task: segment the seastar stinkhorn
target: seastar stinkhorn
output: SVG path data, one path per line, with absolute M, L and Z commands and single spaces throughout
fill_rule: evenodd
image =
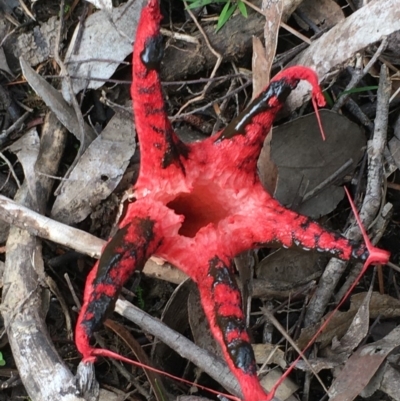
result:
M 133 58 L 133 83 L 131 88 L 137 132 L 140 140 L 141 154 L 140 174 L 134 189 L 136 201 L 128 205 L 126 213 L 119 225 L 119 230 L 104 248 L 101 258 L 89 274 L 85 288 L 84 301 L 76 329 L 76 344 L 85 361 L 92 362 L 102 353 L 89 345 L 92 334 L 102 322 L 106 313 L 112 309 L 121 288 L 135 269 L 141 269 L 148 258 L 153 255 L 162 257 L 183 271 L 195 281 L 199 289 L 203 307 L 213 334 L 221 346 L 228 365 L 239 381 L 246 401 L 270 400 L 273 395 L 265 393 L 257 379 L 255 360 L 244 321 L 240 294 L 233 276 L 232 258 L 240 252 L 278 242 L 286 247 L 297 246 L 329 253 L 344 260 L 355 258 L 366 261 L 384 263 L 389 258 L 387 253 L 375 253 L 375 248 L 353 243 L 339 235 L 327 231 L 311 220 L 283 207 L 264 190 L 257 175 L 256 164 L 264 139 L 284 101 L 301 79 L 311 83 L 313 100 L 322 106 L 324 102 L 316 74 L 310 69 L 298 66 L 287 69 L 273 78 L 269 86 L 252 102 L 248 108 L 219 133 L 199 143 L 185 144 L 179 140 L 173 130 L 166 114 L 158 72 L 162 56 L 162 41 L 159 33 L 160 13 L 157 0 L 151 0 L 143 10 L 137 32 Z

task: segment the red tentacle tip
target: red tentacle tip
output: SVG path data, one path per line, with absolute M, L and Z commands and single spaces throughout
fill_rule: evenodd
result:
M 364 269 L 373 264 L 380 264 L 385 265 L 389 262 L 390 256 L 390 252 L 381 249 L 373 246 L 366 232 L 365 228 L 362 223 L 356 208 L 348 190 L 345 186 L 344 189 L 349 200 L 351 207 L 361 231 L 364 241 L 369 253 L 369 255 L 364 265 Z
M 310 68 L 303 66 L 293 66 L 281 72 L 274 77 L 272 81 L 278 80 L 284 78 L 287 80 L 297 82 L 300 80 L 304 80 L 308 81 L 312 88 L 311 94 L 313 107 L 315 111 L 320 130 L 323 140 L 326 138 L 318 111 L 318 107 L 322 107 L 326 105 L 325 98 L 321 89 L 319 85 L 319 81 L 318 76 L 316 72 Z

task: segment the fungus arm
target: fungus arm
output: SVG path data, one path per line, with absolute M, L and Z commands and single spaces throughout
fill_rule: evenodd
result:
M 154 182 L 151 178 L 156 176 L 160 179 L 165 178 L 167 179 L 179 175 L 183 176 L 184 172 L 181 158 L 186 158 L 188 154 L 188 147 L 181 142 L 173 130 L 166 113 L 158 71 L 160 67 L 163 54 L 162 47 L 162 37 L 159 33 L 162 16 L 159 9 L 158 0 L 150 0 L 147 6 L 143 9 L 138 26 L 133 55 L 133 81 L 131 87 L 131 93 L 135 118 L 136 130 L 139 138 L 141 154 L 140 174 L 136 189 L 151 190 Z
M 253 351 L 246 328 L 242 307 L 241 299 L 241 295 L 236 283 L 232 270 L 233 270 L 231 261 L 225 261 L 216 256 L 209 261 L 209 265 L 206 269 L 207 276 L 197 282 L 203 308 L 210 324 L 210 328 L 215 338 L 219 343 L 229 367 L 239 381 L 245 401 L 264 401 L 269 400 L 269 396 L 265 393 L 258 380 L 257 373 L 257 368 Z
M 157 249 L 160 239 L 154 230 L 155 223 L 147 216 L 133 218 L 131 222 L 121 227 L 114 236 L 106 245 L 100 259 L 93 268 L 87 278 L 84 294 L 84 302 L 78 318 L 75 335 L 76 346 L 83 356 L 83 361 L 92 363 L 95 359 L 93 349 L 89 344 L 91 337 L 105 319 L 107 314 L 113 310 L 118 295 L 123 285 L 136 269 L 141 270 L 147 260 Z

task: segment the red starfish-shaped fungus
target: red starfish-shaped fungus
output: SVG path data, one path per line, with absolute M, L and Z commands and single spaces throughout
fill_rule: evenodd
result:
M 362 244 L 355 244 L 337 234 L 328 232 L 309 219 L 283 207 L 264 190 L 258 178 L 256 165 L 265 137 L 284 101 L 301 79 L 311 83 L 313 100 L 321 106 L 324 102 L 316 74 L 306 67 L 292 67 L 277 75 L 266 89 L 252 102 L 248 108 L 219 133 L 201 142 L 186 144 L 180 141 L 173 130 L 166 114 L 158 72 L 162 56 L 162 41 L 159 31 L 161 16 L 157 0 L 151 0 L 143 10 L 137 32 L 133 58 L 133 83 L 131 88 L 136 126 L 141 148 L 140 174 L 135 187 L 135 202 L 129 204 L 116 234 L 107 244 L 99 261 L 88 276 L 84 297 L 84 303 L 78 321 L 76 332 L 76 344 L 85 361 L 92 362 L 99 353 L 88 343 L 92 335 L 104 319 L 106 312 L 112 309 L 121 288 L 136 268 L 140 269 L 152 254 L 164 258 L 190 276 L 199 288 L 202 304 L 213 334 L 221 346 L 228 365 L 239 381 L 245 401 L 268 400 L 272 397 L 264 392 L 257 378 L 255 360 L 246 329 L 241 304 L 241 298 L 233 273 L 232 258 L 240 252 L 278 242 L 286 247 L 296 246 L 330 253 L 344 260 L 352 258 L 367 260 L 371 252 Z

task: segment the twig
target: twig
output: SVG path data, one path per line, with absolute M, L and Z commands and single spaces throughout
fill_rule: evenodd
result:
M 368 176 L 366 195 L 360 213 L 360 217 L 365 227 L 369 227 L 376 215 L 381 203 L 383 172 L 383 152 L 386 140 L 386 133 L 388 117 L 388 108 L 391 83 L 387 76 L 387 70 L 385 65 L 382 65 L 378 92 L 378 102 L 374 136 L 368 147 L 368 155 L 369 159 Z M 332 258 L 328 264 L 320 280 L 318 288 L 310 302 L 305 319 L 305 323 L 306 327 L 317 323 L 321 319 L 333 292 L 348 263 Z M 353 240 L 361 240 L 361 234 L 357 225 L 352 225 L 345 233 L 346 237 Z
M 304 195 L 302 202 L 305 202 L 310 199 L 319 194 L 326 187 L 334 182 L 346 172 L 349 167 L 353 165 L 353 160 L 349 159 L 340 167 L 332 174 L 323 181 L 318 185 Z
M 34 21 L 36 21 L 36 20 L 33 15 L 32 13 L 26 5 L 23 0 L 19 0 L 19 3 L 25 14 L 29 17 Z
M 77 308 L 81 309 L 81 304 L 79 299 L 77 296 L 72 284 L 69 276 L 68 273 L 65 273 L 64 275 L 64 279 L 66 280 L 68 287 L 73 298 L 75 304 Z
M 388 38 L 384 37 L 382 40 L 380 45 L 371 59 L 368 63 L 363 70 L 357 68 L 353 73 L 351 79 L 349 83 L 346 87 L 344 91 L 348 93 L 346 93 L 339 97 L 339 98 L 331 110 L 336 112 L 340 109 L 347 100 L 351 94 L 350 92 L 362 79 L 369 71 L 376 62 L 379 57 L 386 48 L 388 43 Z
M 166 36 L 172 38 L 176 40 L 180 40 L 185 42 L 190 43 L 197 45 L 199 45 L 200 44 L 198 39 L 197 38 L 190 35 L 180 33 L 171 31 L 161 27 L 160 32 L 163 36 Z
M 46 324 L 42 313 L 41 288 L 39 281 L 42 277 L 43 261 L 41 251 L 41 242 L 23 228 L 11 227 L 7 243 L 7 253 L 3 280 L 4 282 L 2 305 L 2 313 L 14 359 L 29 397 L 33 400 L 46 400 L 51 399 L 77 401 L 82 400 L 76 388 L 73 376 L 57 353 L 46 328 Z M 45 123 L 43 130 L 39 154 L 36 164 L 44 168 L 43 171 L 54 174 L 58 168 L 58 163 L 62 154 L 62 145 L 65 135 L 54 135 L 55 131 L 64 130 L 60 127 Z M 47 197 L 52 187 L 52 180 L 44 180 L 40 177 L 36 177 L 37 181 L 32 185 L 30 193 L 26 183 L 22 185 L 17 195 L 18 201 L 38 210 L 44 210 L 47 202 Z
M 4 142 L 9 135 L 15 130 L 18 129 L 30 114 L 32 112 L 27 111 L 13 123 L 10 127 L 5 130 L 2 131 L 0 135 L 0 145 Z
M 59 223 L 13 201 L 1 195 L 0 196 L 0 214 L 2 219 L 10 224 L 24 229 L 28 229 L 31 233 L 41 237 L 64 245 L 76 250 L 81 253 L 94 257 L 99 257 L 102 247 L 106 242 L 85 232 L 80 230 L 74 229 L 66 225 Z
M 308 44 L 312 44 L 311 40 L 294 29 L 281 20 L 280 22 L 280 26 L 289 32 L 303 41 Z M 242 0 L 245 4 L 256 11 L 262 15 L 266 14 L 258 7 L 253 4 L 247 0 Z
M 206 34 L 195 16 L 187 5 L 186 1 L 184 1 L 185 6 L 188 13 L 194 22 L 201 33 L 205 41 L 207 46 L 212 53 L 217 59 L 211 74 L 210 78 L 214 77 L 223 59 L 222 55 L 215 50 L 212 46 Z M 210 86 L 212 81 L 209 81 L 204 87 L 200 94 L 196 97 L 191 99 L 184 104 L 179 110 L 175 116 L 178 117 L 184 109 L 188 106 L 193 103 L 201 100 L 205 98 L 206 93 Z
M 224 95 L 208 103 L 207 104 L 196 109 L 194 109 L 187 113 L 183 113 L 179 115 L 174 116 L 169 119 L 172 121 L 179 120 L 180 118 L 188 116 L 204 110 L 211 106 L 215 103 L 225 99 L 239 92 L 252 84 L 251 83 L 250 81 L 239 87 Z
M 304 361 L 307 366 L 317 379 L 320 384 L 326 393 L 328 393 L 328 389 L 325 386 L 322 380 L 319 376 L 301 350 L 280 323 L 275 317 L 272 312 L 267 309 L 262 307 L 261 309 L 263 313 L 266 317 L 289 343 L 298 354 L 301 355 Z
M 21 184 L 16 174 L 10 161 L 6 158 L 2 152 L 0 152 L 0 158 L 7 164 L 12 175 L 19 189 L 21 186 Z
M 181 334 L 171 329 L 160 321 L 145 313 L 145 312 L 126 301 L 118 300 L 116 304 L 115 311 L 139 326 L 144 330 L 155 336 L 160 340 L 175 350 L 178 354 L 194 363 L 212 377 L 229 391 L 240 397 L 241 393 L 236 379 L 230 371 L 225 363 L 211 354 L 197 346 Z
M 67 82 L 68 88 L 70 92 L 72 105 L 76 115 L 79 124 L 80 138 L 80 146 L 77 155 L 73 164 L 69 168 L 68 172 L 72 171 L 73 168 L 88 145 L 89 144 L 88 139 L 85 133 L 85 125 L 81 110 L 74 94 L 72 83 L 69 73 L 65 65 L 61 59 L 59 53 L 59 48 L 61 41 L 62 30 L 63 26 L 64 12 L 64 8 L 65 0 L 61 0 L 60 5 L 60 15 L 59 19 L 60 23 L 58 28 L 56 42 L 54 52 L 54 57 L 56 61 L 60 68 L 62 74 Z

